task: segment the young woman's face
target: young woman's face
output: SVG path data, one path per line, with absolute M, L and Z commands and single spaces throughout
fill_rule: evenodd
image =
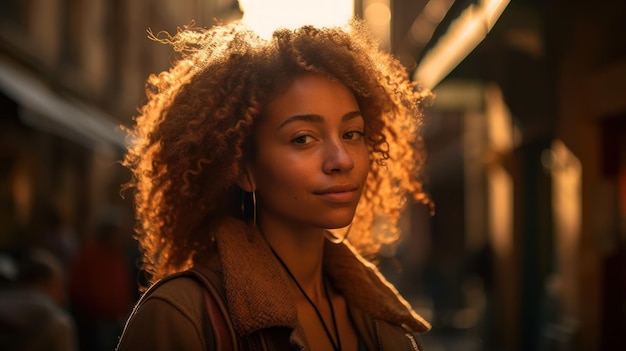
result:
M 297 228 L 315 228 L 330 229 L 344 227 L 351 223 L 370 167 L 368 149 L 364 139 L 364 121 L 353 93 L 344 84 L 316 75 L 308 74 L 297 77 L 285 93 L 281 94 L 268 104 L 255 132 L 256 146 L 256 156 L 249 170 L 256 190 L 258 202 L 257 211 L 261 224 L 272 224 Z

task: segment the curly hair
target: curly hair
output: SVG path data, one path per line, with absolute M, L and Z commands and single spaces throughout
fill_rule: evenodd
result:
M 375 254 L 382 245 L 393 244 L 401 237 L 397 227 L 398 218 L 409 197 L 429 205 L 430 200 L 423 190 L 420 172 L 425 159 L 424 143 L 418 133 L 422 122 L 423 105 L 431 95 L 409 79 L 406 70 L 395 58 L 380 49 L 378 43 L 359 20 L 353 20 L 347 28 L 317 28 L 306 26 L 294 30 L 278 29 L 270 39 L 262 39 L 239 22 L 205 29 L 186 25 L 173 35 L 163 32 L 150 38 L 171 45 L 178 55 L 169 70 L 149 77 L 146 84 L 147 103 L 140 109 L 133 128 L 129 130 L 130 146 L 123 163 L 133 172 L 133 179 L 125 186 L 134 188 L 137 220 L 136 237 L 143 251 L 143 267 L 153 282 L 168 274 L 188 268 L 198 253 L 205 252 L 211 248 L 212 232 L 225 216 L 241 217 L 241 191 L 234 183 L 242 175 L 244 161 L 251 156 L 250 142 L 256 121 L 262 114 L 265 105 L 288 87 L 295 77 L 304 73 L 314 73 L 340 81 L 354 93 L 365 121 L 365 133 L 371 161 L 371 169 L 351 227 L 350 243 L 365 256 Z

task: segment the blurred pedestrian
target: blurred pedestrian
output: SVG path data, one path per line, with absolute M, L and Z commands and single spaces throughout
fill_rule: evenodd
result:
M 16 257 L 15 266 L 18 271 L 12 284 L 5 283 L 0 290 L 0 349 L 7 351 L 70 351 L 77 350 L 77 338 L 75 324 L 72 318 L 66 310 L 67 300 L 65 273 L 59 260 L 51 253 L 42 249 L 29 249 Z

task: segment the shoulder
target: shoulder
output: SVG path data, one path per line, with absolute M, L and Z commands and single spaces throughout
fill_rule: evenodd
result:
M 201 308 L 204 304 L 203 295 L 203 286 L 194 276 L 179 275 L 166 278 L 147 291 L 142 299 L 136 307 L 132 317 L 141 314 L 149 313 L 168 314 L 178 314 L 192 321 L 199 321 L 202 314 L 203 309 Z
M 204 329 L 204 313 L 205 307 L 203 297 L 203 286 L 196 278 L 184 275 L 173 278 L 167 278 L 146 292 L 146 296 L 138 304 L 128 320 L 119 344 L 119 350 L 149 349 L 156 350 L 169 350 L 173 349 L 198 350 L 204 349 L 206 343 Z
M 201 282 L 195 277 L 186 275 L 179 275 L 175 277 L 167 278 L 152 289 L 144 299 L 144 304 L 154 300 L 162 301 L 178 308 L 182 311 L 187 311 L 191 308 L 197 311 L 198 303 L 202 301 L 203 291 L 204 288 Z

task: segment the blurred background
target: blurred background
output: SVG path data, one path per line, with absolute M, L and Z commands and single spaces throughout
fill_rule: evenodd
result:
M 433 323 L 433 330 L 423 336 L 427 350 L 614 350 L 622 348 L 626 326 L 626 2 L 619 0 L 582 1 L 578 0 L 367 0 L 284 2 L 273 8 L 261 1 L 249 1 L 245 16 L 271 26 L 286 13 L 307 13 L 325 21 L 331 17 L 357 15 L 367 21 L 385 49 L 397 55 L 411 76 L 436 93 L 435 102 L 428 108 L 423 131 L 429 155 L 425 171 L 426 187 L 437 208 L 433 217 L 423 205 L 409 204 L 403 219 L 403 241 L 396 247 L 385 248 L 380 257 L 381 269 L 421 314 Z M 18 343 L 56 343 L 66 350 L 112 350 L 123 323 L 138 295 L 137 247 L 132 238 L 134 224 L 131 199 L 121 197 L 120 187 L 131 175 L 119 163 L 125 151 L 124 126 L 129 126 L 144 98 L 143 84 L 149 73 L 166 70 L 172 57 L 168 47 L 148 40 L 146 30 L 171 32 L 193 20 L 200 27 L 242 18 L 242 8 L 237 0 L 1 0 L 0 5 L 0 348 L 27 350 Z M 55 332 L 44 335 L 44 323 L 55 324 Z M 46 292 L 47 300 L 27 291 Z

